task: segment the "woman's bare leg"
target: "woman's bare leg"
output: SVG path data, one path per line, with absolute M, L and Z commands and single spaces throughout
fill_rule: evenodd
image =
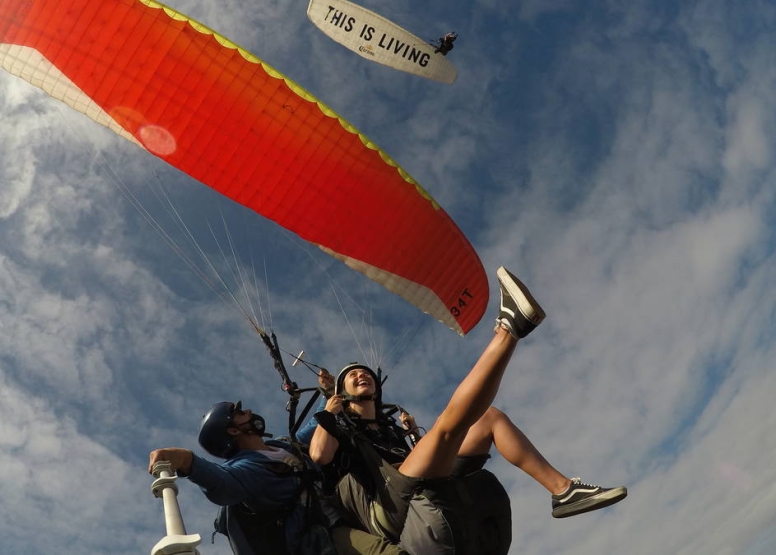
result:
M 470 427 L 477 422 L 490 406 L 497 393 L 506 367 L 515 349 L 519 337 L 525 337 L 544 319 L 545 313 L 521 281 L 501 266 L 497 272 L 501 294 L 500 309 L 494 336 L 472 369 L 455 391 L 448 404 L 429 432 L 422 438 L 399 468 L 400 472 L 406 476 L 421 478 L 436 478 L 449 476 L 452 471 L 455 459 Z
M 524 434 L 511 421 L 507 415 L 491 406 L 480 419 L 469 430 L 459 452 L 459 456 L 474 456 L 487 454 L 490 450 L 491 445 L 495 444 L 498 451 L 511 463 L 527 473 L 548 490 L 552 495 L 552 515 L 556 518 L 564 518 L 606 507 L 618 502 L 627 497 L 627 488 L 622 487 L 607 488 L 583 483 L 578 477 L 572 481 L 556 470 L 541 454 Z
M 491 404 L 497 392 L 505 369 L 517 344 L 517 340 L 505 329 L 499 327 L 495 335 L 475 365 L 453 394 L 450 401 L 429 432 L 425 435 L 408 456 L 399 469 L 405 476 L 430 478 L 450 476 L 454 461 L 470 427 L 479 420 Z
M 458 453 L 461 456 L 483 455 L 489 453 L 491 445 L 495 445 L 497 450 L 506 460 L 532 477 L 552 494 L 557 494 L 566 490 L 572 481 L 554 468 L 536 448 L 523 432 L 512 422 L 506 414 L 494 407 L 490 407 L 476 423 L 470 427 Z

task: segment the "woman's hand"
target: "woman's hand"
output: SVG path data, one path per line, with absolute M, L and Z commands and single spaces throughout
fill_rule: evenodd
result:
M 325 410 L 335 415 L 341 413 L 343 409 L 343 405 L 344 401 L 343 396 L 338 395 L 334 395 L 328 399 L 326 405 Z
M 415 418 L 404 410 L 400 414 L 399 419 L 404 429 L 413 432 L 417 432 L 418 428 Z

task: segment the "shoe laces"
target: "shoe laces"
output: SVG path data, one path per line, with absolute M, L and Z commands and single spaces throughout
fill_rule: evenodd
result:
M 595 488 L 599 488 L 600 486 L 594 484 L 590 484 L 582 481 L 580 477 L 573 477 L 575 478 L 571 478 L 571 485 L 581 486 Z
M 508 320 L 504 318 L 498 318 L 495 320 L 496 324 L 494 328 L 494 333 L 498 332 L 500 328 L 505 330 L 512 334 L 513 332 Z

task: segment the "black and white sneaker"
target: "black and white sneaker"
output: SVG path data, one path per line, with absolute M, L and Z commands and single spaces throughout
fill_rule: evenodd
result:
M 556 518 L 564 518 L 603 508 L 619 502 L 627 496 L 627 491 L 626 487 L 604 488 L 600 486 L 584 484 L 579 478 L 573 478 L 567 490 L 557 495 L 552 495 L 552 516 Z
M 497 271 L 497 275 L 500 285 L 500 312 L 496 321 L 498 326 L 505 327 L 514 338 L 522 338 L 526 336 L 542 322 L 546 315 L 544 311 L 530 293 L 527 287 L 517 278 L 502 266 Z

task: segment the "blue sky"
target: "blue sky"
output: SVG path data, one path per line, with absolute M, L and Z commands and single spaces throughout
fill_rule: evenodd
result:
M 460 71 L 457 83 L 445 86 L 371 64 L 329 40 L 306 20 L 304 1 L 177 0 L 168 3 L 252 51 L 320 98 L 388 152 L 444 206 L 475 245 L 495 287 L 495 269 L 503 263 L 524 279 L 549 314 L 544 324 L 517 349 L 497 401 L 561 472 L 606 485 L 628 485 L 630 497 L 611 509 L 561 521 L 551 519 L 549 494 L 496 455 L 488 466 L 501 478 L 513 501 L 513 554 L 604 553 L 759 554 L 776 552 L 774 477 L 776 361 L 776 189 L 774 185 L 776 6 L 766 1 L 624 2 L 523 1 L 361 2 L 427 39 L 454 29 L 461 35 L 450 57 Z M 267 417 L 269 430 L 283 431 L 285 398 L 263 347 L 240 314 L 216 294 L 143 219 L 123 193 L 132 192 L 192 260 L 197 256 L 155 195 L 163 190 L 225 276 L 235 259 L 220 256 L 208 225 L 225 245 L 225 220 L 243 268 L 255 268 L 263 321 L 273 326 L 284 348 L 334 370 L 353 360 L 379 362 L 389 375 L 385 393 L 430 425 L 490 337 L 497 298 L 479 326 L 464 339 L 273 225 L 240 209 L 18 79 L 3 73 L 0 77 L 0 347 L 0 529 L 7 552 L 76 554 L 145 553 L 165 534 L 161 503 L 151 496 L 146 454 L 154 448 L 172 445 L 195 448 L 199 417 L 213 402 L 238 398 Z M 202 555 L 229 553 L 226 541 L 208 542 L 215 509 L 184 480 L 179 497 L 189 532 L 203 535 Z M 302 385 L 313 385 L 312 373 L 296 368 L 293 377 Z

